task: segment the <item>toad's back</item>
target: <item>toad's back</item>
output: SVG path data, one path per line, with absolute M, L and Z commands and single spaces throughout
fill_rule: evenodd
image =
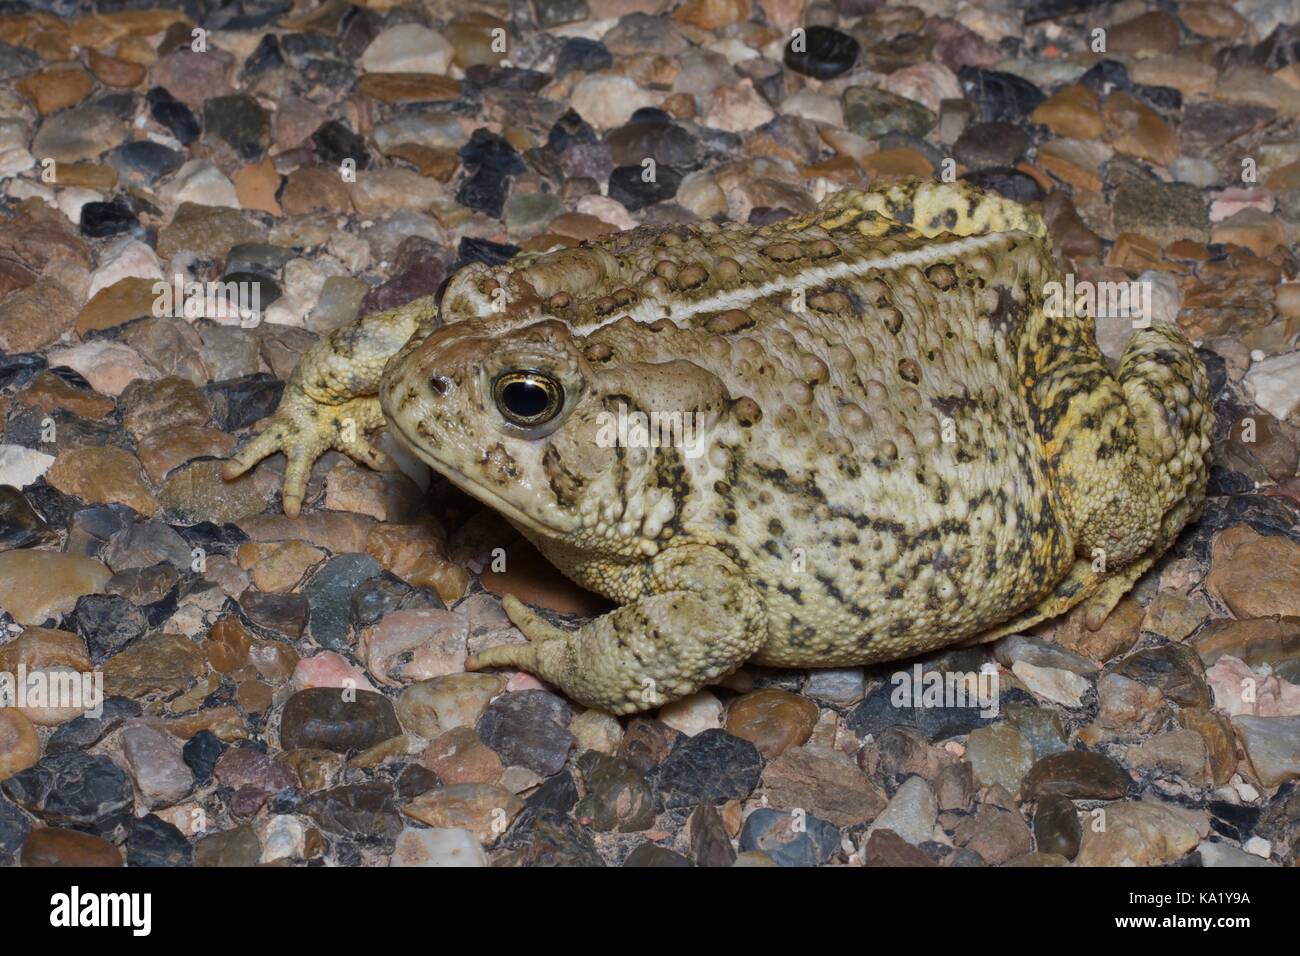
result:
M 787 238 L 770 230 L 728 234 L 715 246 L 708 235 L 685 237 L 672 248 L 677 269 L 700 267 L 711 279 L 722 261 L 733 282 L 675 302 L 666 321 L 648 325 L 628 317 L 591 329 L 587 354 L 611 362 L 663 363 L 686 356 L 718 377 L 732 396 L 754 402 L 754 424 L 717 443 L 710 457 L 678 461 L 693 473 L 679 506 L 682 531 L 726 547 L 765 595 L 771 638 L 757 659 L 776 665 L 829 665 L 885 659 L 973 635 L 1039 599 L 1070 566 L 1074 551 L 1017 376 L 1018 351 L 1029 313 L 1052 269 L 1042 240 L 1022 232 L 936 241 L 910 232 L 868 239 L 852 230 L 794 223 Z M 772 278 L 772 249 L 796 267 Z

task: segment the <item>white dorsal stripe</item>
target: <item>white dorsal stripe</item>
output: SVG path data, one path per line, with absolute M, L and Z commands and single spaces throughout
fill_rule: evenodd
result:
M 648 324 L 667 317 L 675 321 L 688 320 L 696 315 L 744 308 L 757 301 L 801 288 L 808 290 L 827 282 L 859 275 L 871 270 L 882 271 L 896 269 L 911 265 L 918 266 L 978 251 L 1007 237 L 1012 233 L 1000 232 L 961 238 L 950 242 L 926 245 L 919 248 L 878 258 L 844 261 L 787 276 L 783 276 L 758 286 L 742 286 L 693 303 L 680 304 L 675 308 L 664 301 L 645 299 L 634 308 L 619 312 L 588 324 L 575 326 L 576 331 L 586 335 L 628 316 L 640 324 Z

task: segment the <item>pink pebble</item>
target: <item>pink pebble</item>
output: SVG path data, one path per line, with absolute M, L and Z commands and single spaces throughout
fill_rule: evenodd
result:
M 375 688 L 361 669 L 352 664 L 339 654 L 331 651 L 324 651 L 311 657 L 300 660 L 296 666 L 292 676 L 293 686 L 299 690 L 322 687 L 333 688 L 343 688 L 347 686 L 344 681 L 350 681 L 355 689 L 374 691 Z

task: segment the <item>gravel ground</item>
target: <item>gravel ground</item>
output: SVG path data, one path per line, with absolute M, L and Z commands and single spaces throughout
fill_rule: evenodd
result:
M 107 698 L 97 719 L 38 699 L 0 709 L 0 865 L 1114 865 L 1295 866 L 1300 841 L 1300 479 L 1300 284 L 1295 283 L 1300 212 L 1300 4 L 1294 0 L 1144 3 L 815 0 L 575 0 L 178 3 L 163 11 L 140 2 L 12 1 L 0 23 L 0 674 L 95 673 Z M 575 706 L 526 674 L 462 672 L 468 654 L 518 637 L 497 598 L 507 591 L 574 621 L 606 606 L 563 580 L 500 519 L 416 466 L 378 475 L 330 452 L 317 463 L 301 519 L 280 513 L 281 456 L 226 484 L 219 465 L 273 408 L 299 355 L 321 336 L 361 315 L 435 293 L 459 266 L 589 240 L 643 223 L 778 221 L 842 187 L 890 177 L 954 175 L 1043 208 L 1059 254 L 1080 280 L 1148 282 L 1155 314 L 1193 337 L 1210 372 L 1218 418 L 1217 461 L 1204 514 L 1096 631 L 1074 613 L 993 645 L 889 665 L 810 672 L 753 668 L 656 713 L 619 719 Z M 992 695 L 982 706 L 899 706 L 896 689 L 914 676 L 981 674 Z M 239 281 L 260 295 L 260 321 L 182 296 L 160 315 L 159 282 Z M 1116 359 L 1130 331 L 1128 320 L 1098 322 L 1101 349 Z

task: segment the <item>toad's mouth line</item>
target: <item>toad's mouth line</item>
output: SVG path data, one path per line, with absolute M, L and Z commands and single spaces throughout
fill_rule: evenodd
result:
M 513 523 L 538 533 L 563 534 L 566 530 L 541 522 L 535 517 L 524 512 L 491 488 L 469 480 L 443 459 L 425 442 L 414 437 L 394 417 L 384 414 L 391 433 L 414 454 L 460 490 L 496 510 Z

